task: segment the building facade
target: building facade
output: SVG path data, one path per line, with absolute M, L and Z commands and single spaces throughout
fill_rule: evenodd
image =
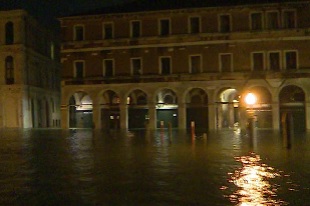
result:
M 92 127 L 100 129 L 108 129 L 119 128 L 123 129 L 146 128 L 155 129 L 170 124 L 173 128 L 187 129 L 194 121 L 196 128 L 212 130 L 246 124 L 245 120 L 249 112 L 256 117 L 257 127 L 280 129 L 282 113 L 291 112 L 300 129 L 310 129 L 310 83 L 309 79 L 310 65 L 310 2 L 296 2 L 193 8 L 166 10 L 95 14 L 89 15 L 80 15 L 60 18 L 62 34 L 61 59 L 63 67 L 61 88 L 62 92 L 61 107 L 62 128 L 77 127 Z M 255 105 L 246 105 L 242 99 L 250 91 L 258 97 Z
M 60 61 L 60 56 L 58 51 L 60 46 L 55 34 L 50 30 L 44 28 L 24 10 L 11 10 L 7 11 L 0 11 L 0 24 L 1 28 L 0 35 L 0 56 L 1 60 L 0 67 L 0 88 L 1 92 L 0 103 L 0 128 L 26 128 L 49 127 L 55 127 L 60 126 L 60 70 L 61 66 Z

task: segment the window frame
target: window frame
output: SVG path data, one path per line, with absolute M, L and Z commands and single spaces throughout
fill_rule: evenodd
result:
M 286 9 L 282 11 L 282 27 L 286 29 L 292 29 L 297 28 L 297 13 L 295 9 Z M 286 26 L 287 24 L 285 20 L 285 12 L 293 12 L 294 16 L 294 25 L 295 26 L 291 27 Z
M 108 59 L 103 59 L 103 72 L 102 70 L 103 77 L 114 77 L 115 75 L 115 60 L 112 58 L 106 58 Z M 112 74 L 111 76 L 107 76 L 106 73 L 107 72 L 106 63 L 107 61 L 111 61 L 112 62 L 111 66 L 112 64 Z
M 143 74 L 143 69 L 141 68 L 143 68 L 142 64 L 143 66 L 142 58 L 140 57 L 132 57 L 134 58 L 130 58 L 131 73 L 132 76 L 138 76 Z M 139 60 L 140 61 L 140 65 L 139 74 L 135 74 L 134 71 L 134 64 L 133 64 L 135 60 Z
M 162 75 L 168 75 L 173 74 L 172 69 L 172 60 L 171 56 L 159 56 L 159 74 Z M 170 72 L 167 74 L 163 74 L 163 64 L 162 60 L 164 59 L 169 59 L 169 66 Z
M 85 25 L 80 24 L 76 24 L 75 26 L 74 24 L 74 35 L 73 33 L 74 37 L 73 35 L 74 41 L 84 41 L 85 39 Z M 82 39 L 79 39 L 78 36 L 77 28 L 80 28 L 78 27 L 82 28 Z
M 190 16 L 188 19 L 188 33 L 191 34 L 196 34 L 201 33 L 201 17 L 199 16 Z M 192 25 L 192 21 L 190 20 L 195 19 L 197 18 L 198 20 L 198 31 L 196 32 L 191 31 L 193 30 Z
M 264 51 L 253 51 L 255 52 L 251 52 L 251 71 L 266 71 L 266 55 Z M 263 58 L 262 60 L 263 60 L 262 64 L 263 66 L 262 70 L 254 70 L 254 55 L 256 54 L 262 54 Z
M 283 61 L 284 67 L 283 69 L 287 70 L 291 70 L 295 71 L 293 70 L 298 70 L 299 66 L 299 60 L 298 62 L 299 57 L 298 54 L 298 50 L 284 50 L 283 53 Z M 289 53 L 290 53 L 293 52 L 296 54 L 296 68 L 294 69 L 288 69 L 287 65 L 287 61 L 286 54 Z
M 160 18 L 158 21 L 158 35 L 161 36 L 167 36 L 171 35 L 172 31 L 171 30 L 172 25 L 171 27 L 171 19 L 169 18 Z M 169 30 L 167 34 L 163 34 L 163 28 L 162 21 L 168 21 L 168 28 Z
M 266 28 L 269 30 L 276 30 L 280 29 L 281 25 L 280 24 L 280 16 L 279 11 L 275 10 L 269 10 L 271 11 L 266 11 Z M 270 14 L 272 13 L 276 13 L 277 15 L 277 26 L 276 28 L 270 27 L 269 22 L 269 14 Z
M 193 55 L 189 55 L 189 73 L 192 74 L 197 74 L 202 73 L 202 67 L 203 69 L 202 62 L 203 62 L 202 59 L 202 55 L 200 54 L 191 54 Z M 192 58 L 194 57 L 199 57 L 199 65 L 198 72 L 193 73 L 192 64 L 193 63 Z
M 74 73 L 73 77 L 78 79 L 83 78 L 85 78 L 86 67 L 86 63 L 85 60 L 76 60 L 73 62 L 74 66 Z M 78 77 L 77 74 L 78 74 L 77 71 L 77 63 L 82 63 L 83 67 L 82 77 Z
M 220 57 L 227 55 L 231 56 L 230 57 L 230 70 L 229 72 L 233 72 L 233 53 L 219 53 L 219 72 L 223 72 L 223 70 L 222 58 Z M 224 72 L 228 72 L 227 71 L 224 71 Z
M 272 51 L 268 51 L 267 56 L 267 63 L 268 65 L 267 70 L 269 71 L 273 71 L 278 72 L 276 71 L 281 71 L 283 67 L 282 62 L 282 57 L 281 53 L 282 54 L 280 50 L 274 50 Z M 270 62 L 271 64 L 270 58 L 270 54 L 272 53 L 278 53 L 279 55 L 279 70 L 272 70 L 271 67 Z
M 227 33 L 232 32 L 233 25 L 232 24 L 232 18 L 231 14 L 225 13 L 221 13 L 223 14 L 218 14 L 218 32 L 223 33 Z M 229 24 L 229 28 L 228 31 L 222 31 L 222 22 L 221 17 L 224 16 L 228 16 L 229 18 L 229 22 L 228 20 Z
M 249 15 L 249 27 L 251 31 L 260 31 L 264 29 L 265 28 L 264 21 L 264 16 L 263 12 L 257 11 L 253 11 L 255 12 L 251 12 Z M 260 19 L 261 23 L 261 28 L 259 29 L 254 29 L 253 26 L 253 20 L 252 15 L 254 14 L 260 14 L 261 16 L 261 21 Z
M 138 38 L 142 36 L 142 21 L 140 20 L 131 20 L 130 23 L 130 37 L 133 38 Z M 139 27 L 138 35 L 137 36 L 133 35 L 135 34 L 134 29 L 134 23 L 138 23 Z
M 105 40 L 109 40 L 115 38 L 114 23 L 115 22 L 103 22 L 102 25 L 102 38 Z M 106 30 L 107 26 L 106 28 L 107 25 L 111 25 L 111 37 L 107 38 L 107 34 Z

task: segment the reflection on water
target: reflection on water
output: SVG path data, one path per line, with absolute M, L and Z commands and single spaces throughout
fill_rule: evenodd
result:
M 261 163 L 261 159 L 259 155 L 251 154 L 250 156 L 246 156 L 236 157 L 236 161 L 237 161 L 242 163 L 242 167 L 231 174 L 230 182 L 232 182 L 239 188 L 234 194 L 229 196 L 232 203 L 237 203 L 241 206 L 261 206 L 268 205 L 272 206 L 281 205 L 285 205 L 285 201 L 277 200 L 277 185 L 271 183 L 269 180 L 280 176 L 280 174 L 273 168 L 265 164 Z

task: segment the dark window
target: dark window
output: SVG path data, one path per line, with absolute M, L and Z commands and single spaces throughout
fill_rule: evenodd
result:
M 75 26 L 75 39 L 76 41 L 80 41 L 84 40 L 84 27 L 82 26 Z
M 6 22 L 5 29 L 5 41 L 6 45 L 10 45 L 14 43 L 14 26 L 12 22 L 8 22 L 7 24 Z
M 160 34 L 161 36 L 165 36 L 170 34 L 170 21 L 167 19 L 164 19 L 160 20 Z
M 229 32 L 231 31 L 230 20 L 230 16 L 228 15 L 221 15 L 220 18 L 220 32 Z
M 285 56 L 286 69 L 290 70 L 293 69 L 297 69 L 297 56 L 296 52 L 287 52 L 286 51 Z
M 199 56 L 191 56 L 190 59 L 190 69 L 191 73 L 200 73 L 201 71 L 201 57 Z
M 131 37 L 135 37 L 133 38 L 139 37 L 141 36 L 140 32 L 141 30 L 141 23 L 138 21 L 132 21 L 131 24 Z
M 83 78 L 84 76 L 84 62 L 78 61 L 79 62 L 75 62 L 75 77 L 78 78 Z
M 263 26 L 262 18 L 262 14 L 260 13 L 252 13 L 251 16 L 251 29 L 254 30 L 262 30 Z
M 278 12 L 268 12 L 267 15 L 267 25 L 268 29 L 278 29 L 279 27 L 279 21 Z
M 264 69 L 264 57 L 263 53 L 253 53 L 253 71 L 263 71 Z
M 105 24 L 104 25 L 104 39 L 112 39 L 113 37 L 113 27 L 112 23 L 107 23 Z
M 286 28 L 294 28 L 296 27 L 295 22 L 295 12 L 293 11 L 284 11 L 283 16 L 283 27 Z
M 171 74 L 171 65 L 170 58 L 166 57 L 162 58 L 161 59 L 161 74 Z
M 113 60 L 104 60 L 104 76 L 108 77 L 112 77 L 113 76 L 113 72 L 114 68 L 112 67 L 114 67 L 113 62 Z
M 232 55 L 230 54 L 221 54 L 220 57 L 220 66 L 221 72 L 231 72 L 232 70 Z
M 5 63 L 5 68 L 6 70 L 5 69 L 6 84 L 14 84 L 14 65 L 13 58 L 12 56 L 8 56 L 7 58 L 6 56 Z
M 280 71 L 280 53 L 276 52 L 271 52 L 273 53 L 269 53 L 269 69 L 273 71 Z
M 142 74 L 141 67 L 141 59 L 135 58 L 137 59 L 132 59 L 131 63 L 132 65 L 132 71 L 133 75 L 138 75 Z
M 200 24 L 199 17 L 191 17 L 190 20 L 190 33 L 199 33 L 200 31 Z

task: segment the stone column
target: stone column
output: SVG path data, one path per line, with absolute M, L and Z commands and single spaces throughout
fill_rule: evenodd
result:
M 306 116 L 305 114 L 306 118 L 306 129 L 309 130 L 310 130 L 310 103 L 309 102 L 305 102 L 305 110 Z
M 186 129 L 186 120 L 187 118 L 186 107 L 185 103 L 180 103 L 178 106 L 178 116 L 177 114 L 178 120 L 178 128 L 181 129 Z
M 148 103 L 148 109 L 149 123 L 148 128 L 152 130 L 156 129 L 157 128 L 157 124 L 156 124 L 157 122 L 156 107 L 155 103 Z
M 275 103 L 273 103 L 272 106 L 272 126 L 274 130 L 279 130 L 280 128 L 280 110 L 279 103 L 277 102 Z
M 64 105 L 62 105 L 61 108 L 61 128 L 64 129 L 68 129 L 69 127 L 69 110 L 68 106 Z
M 94 104 L 93 107 L 93 129 L 101 129 L 101 109 L 100 105 L 96 104 Z
M 208 126 L 209 128 L 207 129 L 212 130 L 216 130 L 217 128 L 217 121 L 216 108 L 215 104 L 209 104 L 208 107 Z
M 128 113 L 127 104 L 121 104 L 120 107 L 120 129 L 128 129 Z

